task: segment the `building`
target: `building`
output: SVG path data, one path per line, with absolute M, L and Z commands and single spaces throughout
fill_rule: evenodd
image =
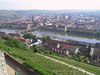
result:
M 22 35 L 19 34 L 11 33 L 7 34 L 13 37 L 20 37 Z
M 49 40 L 47 41 L 46 41 L 44 45 L 46 48 L 51 50 L 55 53 L 63 54 L 64 55 L 69 55 L 67 56 L 77 54 L 79 50 L 79 47 L 75 46 L 72 46 L 68 44 L 70 43 L 61 41 L 53 40 Z
M 100 48 L 100 43 L 96 43 L 95 46 L 95 48 Z
M 26 44 L 30 47 L 34 45 L 37 45 L 38 46 L 42 45 L 42 41 L 39 39 L 34 39 L 31 44 Z
M 98 64 L 96 65 L 100 65 L 100 48 L 95 48 L 92 53 L 91 58 L 91 63 Z
M 8 34 L 5 32 L 0 32 L 0 36 L 6 36 Z
M 90 54 L 89 51 L 89 49 L 85 47 L 80 47 L 79 52 L 79 53 L 83 55 L 86 55 Z
M 32 39 L 27 39 L 20 37 L 14 37 L 14 38 L 19 40 L 23 43 L 27 45 L 27 44 L 31 44 L 32 43 Z

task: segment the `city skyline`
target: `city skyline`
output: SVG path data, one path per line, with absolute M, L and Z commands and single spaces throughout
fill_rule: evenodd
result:
M 96 10 L 100 9 L 99 3 L 100 1 L 98 0 L 0 0 L 0 10 L 28 10 L 32 9 L 45 10 L 63 10 L 72 9 L 83 10 L 86 9 L 84 10 L 93 9 L 93 10 L 96 9 Z

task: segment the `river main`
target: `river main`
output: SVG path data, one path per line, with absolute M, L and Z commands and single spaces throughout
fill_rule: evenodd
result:
M 38 37 L 41 37 L 45 35 L 48 35 L 53 37 L 67 40 L 67 39 L 79 41 L 90 43 L 100 43 L 100 38 L 93 37 L 85 36 L 71 35 L 73 34 L 70 35 L 66 33 L 60 32 L 62 33 L 58 32 L 45 31 L 41 30 L 37 30 L 33 32 L 30 32 Z M 8 29 L 6 29 L 0 28 L 0 31 L 8 33 L 15 33 L 16 30 Z

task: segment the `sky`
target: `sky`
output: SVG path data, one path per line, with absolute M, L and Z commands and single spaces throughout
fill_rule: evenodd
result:
M 0 0 L 0 10 L 6 10 L 4 9 L 9 10 L 29 10 L 33 9 L 46 10 L 59 10 L 74 9 L 80 9 L 78 10 L 82 9 L 80 10 L 89 9 L 96 9 L 96 10 L 100 9 L 100 0 Z

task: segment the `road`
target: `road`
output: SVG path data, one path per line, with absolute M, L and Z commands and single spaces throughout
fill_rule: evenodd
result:
M 39 55 L 51 60 L 57 62 L 61 64 L 63 64 L 74 69 L 76 69 L 80 71 L 89 75 L 96 75 L 90 72 L 86 71 L 83 69 L 73 66 L 61 61 L 47 56 L 37 53 L 37 55 Z

